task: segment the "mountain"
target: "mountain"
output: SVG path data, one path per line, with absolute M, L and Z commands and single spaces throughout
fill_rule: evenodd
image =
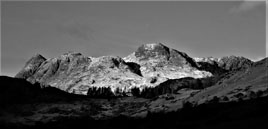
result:
M 179 128 L 224 128 L 228 127 L 245 128 L 251 128 L 266 124 L 268 113 L 267 111 L 268 103 L 268 58 L 255 62 L 253 62 L 243 57 L 238 57 L 232 56 L 220 58 L 192 58 L 184 53 L 167 47 L 159 43 L 154 44 L 146 44 L 141 46 L 133 53 L 125 58 L 121 58 L 116 56 L 86 57 L 79 53 L 69 52 L 54 58 L 47 59 L 39 54 L 33 56 L 16 76 L 16 78 L 6 77 L 0 76 L 1 87 L 0 94 L 0 128 L 7 128 L 75 128 L 85 126 L 91 128 Z M 117 90 L 122 91 L 126 91 L 130 90 L 133 96 L 116 96 Z M 101 98 L 105 93 L 110 97 Z
M 225 74 L 223 78 L 214 85 L 203 90 L 191 98 L 192 101 L 196 101 L 197 102 L 202 103 L 211 99 L 215 97 L 222 99 L 228 99 L 228 101 L 233 101 L 239 99 L 239 98 L 244 99 L 250 99 L 250 97 L 258 95 L 263 96 L 267 96 L 268 86 L 267 87 L 268 81 L 268 58 L 266 58 L 259 61 L 252 63 L 251 62 L 249 67 L 246 63 L 246 69 L 243 67 L 236 71 Z
M 166 81 L 170 82 L 179 80 L 183 78 L 192 78 L 196 83 L 195 79 L 203 78 L 197 82 L 204 88 L 212 85 L 228 73 L 245 69 L 247 69 L 253 65 L 253 62 L 243 57 L 230 56 L 219 58 L 207 57 L 209 58 L 192 58 L 185 53 L 168 47 L 160 43 L 152 43 L 150 44 L 144 44 L 138 47 L 137 50 L 128 56 L 123 58 L 116 56 L 88 57 L 82 55 L 81 53 L 71 52 L 66 53 L 55 58 L 46 58 L 39 54 L 32 57 L 15 77 L 25 79 L 33 84 L 36 83 L 40 83 L 43 88 L 49 86 L 58 88 L 69 93 L 82 94 L 87 95 L 89 88 L 96 87 L 110 87 L 112 92 L 118 91 L 123 92 L 130 92 L 132 88 L 136 87 L 143 90 L 146 87 L 154 87 L 160 85 Z
M 233 56 L 227 56 L 220 58 L 207 57 L 203 58 L 194 58 L 194 59 L 198 64 L 200 68 L 200 69 L 204 70 L 209 71 L 214 74 L 221 74 L 225 72 L 232 71 L 234 71 L 242 69 L 246 69 L 253 65 L 253 61 L 250 60 L 244 57 L 239 56 L 235 56 L 231 55 Z
M 223 68 L 223 69 L 231 71 L 236 70 L 245 69 L 250 67 L 253 63 L 254 62 L 246 58 L 238 56 L 228 56 L 226 57 L 222 57 L 219 61 L 218 63 L 219 67 Z
M 67 93 L 54 87 L 41 87 L 38 83 L 32 84 L 24 79 L 13 78 L 9 77 L 0 77 L 1 86 L 0 95 L 0 128 L 75 128 L 81 127 L 96 128 L 127 128 L 168 128 L 224 128 L 228 127 L 245 128 L 251 128 L 255 127 L 260 128 L 266 125 L 268 116 L 267 108 L 268 106 L 268 79 L 268 70 L 268 57 L 260 61 L 255 62 L 248 68 L 224 73 L 224 77 L 213 86 L 203 88 L 199 86 L 203 78 L 199 79 L 189 77 L 171 80 L 173 79 L 168 80 L 153 88 L 161 91 L 161 87 L 166 90 L 161 92 L 167 92 L 169 88 L 173 88 L 178 91 L 157 96 L 150 99 L 138 97 L 124 97 L 103 99 L 101 98 L 93 98 L 86 96 Z M 109 62 L 106 67 L 114 67 L 114 64 L 121 64 Z M 135 68 L 139 68 L 132 64 Z M 108 60 L 104 59 L 105 63 Z
M 123 89 L 133 83 L 143 83 L 144 79 L 140 76 L 139 70 L 133 65 L 127 63 L 119 57 L 111 56 L 105 56 L 96 58 L 92 57 L 86 57 L 79 53 L 72 52 L 68 52 L 56 58 L 50 58 L 46 60 L 40 60 L 40 58 L 33 57 L 27 62 L 25 66 L 15 77 L 18 78 L 22 78 L 26 79 L 32 83 L 36 83 L 37 82 L 44 86 L 50 86 L 58 88 L 65 91 L 74 93 L 79 94 L 86 94 L 89 87 L 110 87 L 114 90 L 117 86 Z
M 46 58 L 39 54 L 37 54 L 34 56 L 26 62 L 26 64 L 23 68 L 16 76 L 17 78 L 21 78 L 26 79 L 33 75 L 40 66 L 46 59 Z
M 122 59 L 122 58 L 116 56 L 88 57 L 84 56 L 80 53 L 70 52 L 64 54 L 56 58 L 45 59 L 42 55 L 36 55 L 29 60 L 24 67 L 15 77 L 25 79 L 32 83 L 40 83 L 43 87 L 48 86 L 55 87 L 70 93 L 81 94 L 87 94 L 89 87 L 110 87 L 113 92 L 118 88 L 122 91 L 128 92 L 133 87 L 138 87 L 142 89 L 145 87 L 153 87 L 169 79 L 177 79 L 185 77 L 202 78 L 212 76 L 210 72 L 198 70 L 197 63 L 185 53 L 169 48 L 160 43 L 156 43 L 152 44 L 146 44 L 141 46 L 132 54 Z
M 235 71 L 230 71 L 225 73 L 221 75 L 221 78 L 214 80 L 215 77 L 209 78 L 194 79 L 189 77 L 185 78 L 177 79 L 170 79 L 162 83 L 157 86 L 146 90 L 142 92 L 140 96 L 147 98 L 153 98 L 153 101 L 149 104 L 151 112 L 170 112 L 178 110 L 182 108 L 186 101 L 189 105 L 189 102 L 192 106 L 196 106 L 209 103 L 222 103 L 237 102 L 249 100 L 253 100 L 257 98 L 268 97 L 268 57 L 260 61 L 254 62 L 248 69 L 242 69 Z M 144 92 L 146 93 L 144 96 Z
M 203 71 L 199 70 L 197 65 L 198 65 L 194 60 L 185 53 L 169 48 L 161 43 L 154 43 L 150 44 L 145 44 L 139 47 L 138 48 L 135 52 L 124 58 L 123 59 L 127 62 L 133 62 L 138 64 L 142 67 L 140 69 L 143 76 L 146 77 L 153 77 L 162 78 L 173 79 L 177 79 L 185 77 L 202 78 L 212 76 L 211 72 Z

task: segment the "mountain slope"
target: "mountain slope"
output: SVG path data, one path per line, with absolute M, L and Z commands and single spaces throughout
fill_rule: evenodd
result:
M 34 67 L 30 75 L 22 76 L 24 72 L 31 66 L 37 66 L 35 63 L 36 61 L 31 61 L 15 76 L 18 78 L 24 78 L 33 83 L 37 82 L 45 86 L 50 85 L 48 86 L 56 87 L 60 89 L 68 92 L 72 92 L 78 94 L 87 94 L 87 90 L 89 86 L 101 87 L 105 87 L 110 86 L 113 90 L 117 87 L 124 88 L 129 87 L 131 83 L 143 83 L 144 79 L 139 75 L 139 70 L 132 66 L 126 63 L 119 57 L 109 56 L 105 56 L 97 58 L 91 57 L 86 57 L 79 53 L 75 53 L 66 53 L 62 55 L 57 58 L 51 58 L 41 62 L 41 63 L 38 62 L 38 68 Z M 31 60 L 37 59 L 35 58 L 31 58 Z
M 71 93 L 80 94 L 87 94 L 89 87 L 110 87 L 114 91 L 118 88 L 127 92 L 133 87 L 137 87 L 141 88 L 155 86 L 169 79 L 176 79 L 186 77 L 201 78 L 211 76 L 213 75 L 209 72 L 198 70 L 197 63 L 185 53 L 169 48 L 160 43 L 156 44 L 146 44 L 139 47 L 137 51 L 133 54 L 123 59 L 115 56 L 91 57 L 86 57 L 79 53 L 70 52 L 62 55 L 56 58 L 52 58 L 46 59 L 40 55 L 34 56 L 27 62 L 25 66 L 16 76 L 16 78 L 22 78 L 26 79 L 32 83 L 39 83 L 43 86 L 52 86 Z
M 190 99 L 192 101 L 196 101 L 200 103 L 211 99 L 216 96 L 223 99 L 224 97 L 230 101 L 232 100 L 236 100 L 240 98 L 249 99 L 250 96 L 267 90 L 268 88 L 268 70 L 267 72 L 268 66 L 268 58 L 263 59 L 263 60 L 253 63 L 252 66 L 246 69 L 242 69 L 237 71 L 228 73 L 215 85 L 204 90 L 203 90 Z
M 28 60 L 23 68 L 15 77 L 20 78 L 26 79 L 33 75 L 40 66 L 46 59 L 46 58 L 39 54 L 36 54 L 36 55 L 32 57 L 32 58 Z
M 237 70 L 249 68 L 253 63 L 254 62 L 246 58 L 238 56 L 224 56 L 226 57 L 218 58 L 209 57 L 205 58 L 194 58 L 194 59 L 198 64 L 198 65 L 201 70 L 205 70 L 210 72 L 214 74 L 222 74 L 229 71 L 235 71 Z
M 4 76 L 0 76 L 1 87 L 0 94 L 0 102 L 1 104 L 0 108 L 5 106 L 5 105 L 9 106 L 11 104 L 26 104 L 33 103 L 52 102 L 61 101 L 66 100 L 64 101 L 69 101 L 73 99 L 77 99 L 78 97 L 83 98 L 80 96 L 76 95 L 67 93 L 54 87 L 49 87 L 41 88 L 39 84 L 38 83 L 32 84 L 24 79 L 15 78 Z
M 120 91 L 129 92 L 133 87 L 137 87 L 142 90 L 146 87 L 154 87 L 168 80 L 190 77 L 195 79 L 212 77 L 212 81 L 207 82 L 214 82 L 223 76 L 224 73 L 246 69 L 252 66 L 253 62 L 245 58 L 232 56 L 220 58 L 221 59 L 211 58 L 196 58 L 194 59 L 190 57 L 185 53 L 170 48 L 160 43 L 153 43 L 151 44 L 146 44 L 139 46 L 135 52 L 124 58 L 122 58 L 115 56 L 89 57 L 84 56 L 80 53 L 70 52 L 64 54 L 56 58 L 51 58 L 47 59 L 38 54 L 31 58 L 22 69 L 15 77 L 25 79 L 33 84 L 36 83 L 40 83 L 43 87 L 50 86 L 55 87 L 70 93 L 81 94 L 86 95 L 90 87 L 110 87 L 114 93 L 118 88 Z
M 131 126 L 128 128 L 190 128 L 224 128 L 228 127 L 245 128 L 262 127 L 266 125 L 268 116 L 267 108 L 268 106 L 267 95 L 263 97 L 259 96 L 253 99 L 243 101 L 219 103 L 217 102 L 207 103 L 199 105 L 195 105 L 185 102 L 181 95 L 181 101 L 171 96 L 163 98 L 152 99 L 152 100 L 133 97 L 127 97 L 116 99 L 94 99 L 83 96 L 69 94 L 56 88 L 45 88 L 41 89 L 37 85 L 33 85 L 22 79 L 18 79 L 7 77 L 0 77 L 1 85 L 4 89 L 1 90 L 0 99 L 1 103 L 0 108 L 0 127 L 3 128 L 73 128 L 83 127 L 96 128 L 125 128 Z M 180 110 L 169 110 L 173 106 Z M 1 101 L 7 97 L 8 103 Z M 256 64 L 256 67 L 263 64 L 261 62 Z M 12 95 L 14 99 L 11 99 Z
M 198 70 L 198 67 L 196 62 L 190 57 L 185 53 L 169 48 L 166 46 L 160 43 L 153 43 L 151 44 L 146 44 L 139 47 L 138 48 L 135 52 L 124 58 L 123 59 L 127 62 L 134 62 L 140 65 L 141 67 L 140 69 L 143 76 L 148 77 L 154 77 L 172 79 L 176 79 L 185 77 L 202 78 L 212 76 L 210 72 Z

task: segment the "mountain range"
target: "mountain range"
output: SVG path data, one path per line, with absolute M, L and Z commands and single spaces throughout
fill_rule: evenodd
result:
M 88 57 L 76 52 L 69 52 L 54 58 L 46 58 L 39 54 L 34 56 L 28 60 L 22 70 L 14 77 L 9 77 L 1 76 L 0 79 L 2 87 L 0 91 L 0 127 L 17 128 L 27 128 L 31 127 L 46 128 L 54 127 L 71 128 L 83 126 L 91 128 L 126 128 L 128 123 L 129 128 L 187 128 L 191 127 L 196 128 L 226 128 L 234 127 L 249 128 L 264 124 L 268 117 L 268 113 L 266 109 L 268 106 L 268 58 L 254 62 L 244 57 L 238 56 L 228 56 L 219 58 L 209 57 L 191 57 L 185 53 L 168 47 L 160 43 L 153 43 L 139 46 L 136 51 L 123 58 L 116 56 Z
M 216 74 L 246 68 L 251 66 L 253 62 L 243 57 L 230 56 L 217 59 L 215 58 L 191 58 L 186 53 L 173 49 L 169 48 L 161 43 L 154 43 L 150 44 L 145 44 L 137 48 L 137 50 L 128 56 L 123 58 L 116 56 L 88 57 L 82 55 L 81 53 L 69 52 L 59 56 L 60 57 L 46 59 L 46 58 L 39 54 L 32 57 L 15 77 L 18 78 L 22 78 L 27 80 L 33 84 L 37 82 L 44 86 L 50 86 L 55 87 L 70 93 L 81 94 L 86 95 L 89 87 L 110 87 L 113 92 L 118 88 L 123 91 L 129 92 L 131 88 L 136 87 L 142 89 L 146 87 L 154 87 L 170 79 L 178 79 L 186 77 L 199 78 L 211 77 Z

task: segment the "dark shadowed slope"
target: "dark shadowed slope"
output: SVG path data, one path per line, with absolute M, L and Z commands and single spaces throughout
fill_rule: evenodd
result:
M 36 128 L 40 129 L 57 128 L 63 128 L 68 129 L 79 128 L 102 129 L 164 129 L 205 129 L 241 129 L 264 128 L 267 126 L 268 112 L 267 110 L 268 106 L 268 100 L 267 96 L 249 100 L 236 102 L 222 103 L 210 103 L 204 104 L 194 107 L 190 104 L 185 104 L 183 109 L 175 112 L 165 113 L 150 113 L 144 118 L 133 118 L 122 115 L 116 117 L 111 119 L 97 120 L 93 119 L 89 116 L 85 115 L 81 115 L 80 117 L 59 117 L 53 121 L 44 122 L 45 120 L 32 125 L 16 124 L 0 124 L 1 127 L 18 128 Z M 59 109 L 55 110 L 56 109 L 49 111 L 57 113 L 57 111 L 61 112 L 62 110 Z
M 83 96 L 76 95 L 67 93 L 63 91 L 53 87 L 49 87 L 41 88 L 39 83 L 32 84 L 24 79 L 21 79 L 4 76 L 0 76 L 1 89 L 0 92 L 0 102 L 2 106 L 8 104 L 15 104 L 22 103 L 20 104 L 33 103 L 50 102 L 63 101 L 67 101 L 79 98 L 82 98 Z

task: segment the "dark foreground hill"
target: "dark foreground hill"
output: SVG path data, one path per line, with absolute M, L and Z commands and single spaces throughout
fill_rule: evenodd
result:
M 16 92 L 17 94 L 10 93 L 18 98 L 22 96 L 21 103 L 11 103 L 0 106 L 0 128 L 20 129 L 27 128 L 49 129 L 54 128 L 63 129 L 80 128 L 103 129 L 173 129 L 181 128 L 186 129 L 192 128 L 199 129 L 224 129 L 228 128 L 241 129 L 264 128 L 267 126 L 268 114 L 268 96 L 256 96 L 252 99 L 227 102 L 222 103 L 217 100 L 212 100 L 200 105 L 196 105 L 185 101 L 182 108 L 178 110 L 169 112 L 152 112 L 145 108 L 154 101 L 152 100 L 130 97 L 125 98 L 107 99 L 94 99 L 86 98 L 66 99 L 71 95 L 58 93 L 58 91 L 53 89 L 42 93 L 43 91 L 37 88 L 36 89 L 25 83 L 29 92 L 23 96 L 18 92 L 25 92 L 23 90 Z M 147 110 L 146 116 L 142 117 L 134 117 L 128 115 L 134 112 L 138 112 L 138 110 Z M 49 96 L 57 95 L 57 97 L 46 97 L 38 101 L 26 101 L 29 100 L 36 99 L 32 97 L 37 97 L 45 93 Z M 22 84 L 24 80 L 19 80 L 5 77 L 1 77 L 1 82 L 3 78 L 9 81 L 16 81 Z M 36 92 L 40 95 L 30 94 L 32 91 Z M 67 97 L 64 99 L 54 99 L 59 97 Z M 0 97 L 9 97 L 9 95 L 3 95 Z M 263 93 L 267 94 L 268 90 L 264 90 Z M 4 89 L 3 88 L 2 92 L 8 89 Z M 27 97 L 29 94 L 31 97 Z M 74 98 L 77 96 L 71 96 Z M 113 116 L 108 116 L 112 114 Z
M 1 104 L 18 104 L 33 103 L 37 103 L 49 101 L 53 102 L 60 101 L 66 101 L 78 99 L 83 98 L 85 98 L 85 96 L 67 93 L 57 88 L 53 87 L 47 87 L 41 88 L 41 85 L 38 83 L 32 84 L 29 82 L 23 79 L 14 78 L 5 76 L 0 76 L 1 87 L 0 94 L 0 100 Z

